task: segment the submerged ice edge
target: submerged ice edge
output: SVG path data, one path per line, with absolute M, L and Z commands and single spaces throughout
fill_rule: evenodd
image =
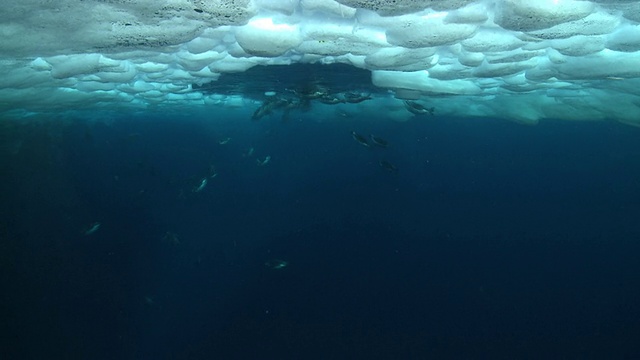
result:
M 40 15 L 41 27 L 52 31 L 36 39 L 30 26 L 34 15 L 25 15 L 1 26 L 16 35 L 4 39 L 1 45 L 5 58 L 0 64 L 0 110 L 6 115 L 17 110 L 43 112 L 78 108 L 123 110 L 156 108 L 193 109 L 214 106 L 259 108 L 264 101 L 242 95 L 201 91 L 197 88 L 219 80 L 224 74 L 244 72 L 258 65 L 317 64 L 346 64 L 371 71 L 371 83 L 381 90 L 358 108 L 362 111 L 388 112 L 390 118 L 401 121 L 412 117 L 403 110 L 403 100 L 419 100 L 436 109 L 438 115 L 504 118 L 532 124 L 540 119 L 589 120 L 611 119 L 640 125 L 640 25 L 640 5 L 585 1 L 549 0 L 530 2 L 518 0 L 444 1 L 425 9 L 412 7 L 412 2 L 399 1 L 395 7 L 385 7 L 382 1 L 304 1 L 276 2 L 264 0 L 225 2 L 218 8 L 166 2 L 149 18 L 140 8 L 147 2 L 140 0 L 135 7 L 101 3 L 102 18 L 95 18 L 95 7 L 75 7 L 44 12 L 35 5 L 32 10 Z M 79 15 L 86 15 L 83 35 L 49 37 L 57 32 L 64 32 Z M 265 94 L 280 94 L 288 91 L 273 81 L 264 85 Z M 24 10 L 30 5 L 11 5 Z

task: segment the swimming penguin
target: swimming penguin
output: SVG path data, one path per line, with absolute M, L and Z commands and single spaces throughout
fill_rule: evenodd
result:
M 390 172 L 396 173 L 398 170 L 398 168 L 396 166 L 389 162 L 385 160 L 381 160 L 380 162 L 379 160 L 379 165 L 384 169 Z
M 93 234 L 101 227 L 101 223 L 99 222 L 95 222 L 91 224 L 90 224 L 83 233 L 84 236 L 88 236 Z
M 362 145 L 366 147 L 370 147 L 370 146 L 366 138 L 363 136 L 359 134 L 354 131 L 352 131 L 352 136 L 354 140 L 355 140 Z
M 267 155 L 264 159 L 261 160 L 260 158 L 256 159 L 258 166 L 263 166 L 267 165 L 270 161 L 271 160 L 271 156 Z
M 319 98 L 319 101 L 325 104 L 332 105 L 342 103 L 345 101 L 333 95 L 327 94 Z
M 359 93 L 347 92 L 348 93 L 344 93 L 344 101 L 348 103 L 358 103 L 371 99 L 371 96 L 367 95 L 364 95 Z
M 200 181 L 199 185 L 193 188 L 193 192 L 196 193 L 201 192 L 206 186 L 208 182 L 207 177 L 205 177 Z
M 270 259 L 264 263 L 265 266 L 271 269 L 275 270 L 279 270 L 284 268 L 288 266 L 288 262 L 284 260 L 278 259 Z
M 384 148 L 388 147 L 389 143 L 384 139 L 375 135 L 371 134 L 370 137 L 371 142 L 376 145 Z
M 428 108 L 416 102 L 407 100 L 403 102 L 405 106 L 406 109 L 415 115 L 426 115 L 424 114 L 434 115 L 435 108 L 433 107 Z

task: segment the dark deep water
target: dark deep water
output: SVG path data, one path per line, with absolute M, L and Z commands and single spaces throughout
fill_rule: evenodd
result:
M 251 122 L 246 116 L 215 119 L 122 117 L 109 124 L 77 121 L 2 126 L 0 253 L 1 359 L 639 359 L 640 353 L 640 129 L 612 123 L 544 123 L 531 127 L 501 121 L 431 118 L 398 123 L 381 118 L 320 122 L 307 113 L 302 120 L 283 123 L 277 117 Z M 351 130 L 384 137 L 391 146 L 366 148 L 352 139 Z M 289 262 L 283 269 L 270 269 L 264 263 L 275 258 Z M 381 159 L 393 163 L 399 171 L 388 171 L 377 165 Z M 94 221 L 102 224 L 94 234 L 82 235 Z M 259 167 L 255 159 L 270 155 L 271 163 Z M 199 192 L 193 192 L 206 176 L 209 184 Z

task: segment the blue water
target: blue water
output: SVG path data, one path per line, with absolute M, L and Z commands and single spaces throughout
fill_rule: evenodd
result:
M 415 118 L 402 124 L 383 118 L 328 120 L 310 110 L 284 122 L 277 116 L 268 116 L 257 122 L 235 112 L 225 113 L 218 108 L 209 116 L 161 116 L 156 113 L 121 116 L 108 123 L 77 120 L 3 125 L 0 237 L 2 359 L 627 359 L 640 358 L 640 166 L 639 129 L 609 122 L 577 123 L 545 121 L 534 127 L 487 119 Z M 382 136 L 390 147 L 364 147 L 351 137 L 351 132 Z M 276 259 L 288 262 L 286 267 L 274 270 L 264 263 Z M 102 224 L 94 234 L 83 234 L 94 221 Z M 378 164 L 383 159 L 399 169 L 390 172 Z M 203 191 L 193 192 L 204 177 L 210 177 Z M 255 158 L 272 157 L 269 164 L 259 167 Z

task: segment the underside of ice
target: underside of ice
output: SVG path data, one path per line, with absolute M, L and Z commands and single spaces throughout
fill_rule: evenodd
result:
M 69 1 L 26 0 L 4 5 L 0 18 L 0 110 L 3 114 L 30 113 L 82 108 L 147 109 L 151 107 L 177 109 L 218 106 L 237 106 L 239 100 L 253 104 L 261 103 L 254 95 L 201 90 L 230 74 L 247 73 L 256 66 L 288 65 L 297 63 L 321 65 L 344 64 L 371 72 L 368 84 L 353 84 L 351 91 L 370 93 L 373 99 L 365 104 L 372 111 L 393 111 L 405 98 L 412 98 L 434 107 L 438 116 L 501 117 L 531 124 L 541 119 L 586 120 L 611 119 L 640 126 L 640 3 L 627 1 L 529 0 L 445 0 L 441 1 L 385 0 L 155 0 Z M 264 91 L 285 92 L 291 89 L 278 88 L 277 81 L 265 86 Z M 247 76 L 243 81 L 267 84 L 265 80 Z

